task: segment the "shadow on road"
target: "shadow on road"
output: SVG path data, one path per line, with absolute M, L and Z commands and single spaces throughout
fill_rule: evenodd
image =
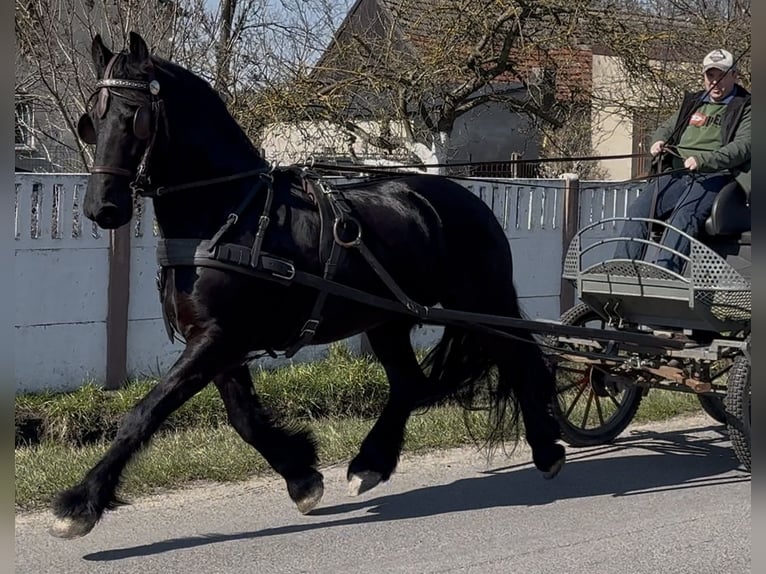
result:
M 303 524 L 299 524 L 231 534 L 214 534 L 174 539 L 139 546 L 95 552 L 83 557 L 90 561 L 110 561 L 156 554 L 217 543 L 304 532 L 317 529 L 423 517 L 506 506 L 534 506 L 548 504 L 558 500 L 610 495 L 616 497 L 750 481 L 750 474 L 736 471 L 740 466 L 725 436 L 694 436 L 698 433 L 719 429 L 711 427 L 661 433 L 650 431 L 638 431 L 609 445 L 580 449 L 568 448 L 567 464 L 555 480 L 545 481 L 529 463 L 486 470 L 479 477 L 463 479 L 447 484 L 424 487 L 405 492 L 315 509 L 310 515 L 331 517 L 366 510 L 365 515 Z

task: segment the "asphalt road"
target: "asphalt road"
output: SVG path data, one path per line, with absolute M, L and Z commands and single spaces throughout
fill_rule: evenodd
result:
M 726 438 L 709 419 L 701 416 L 649 427 L 632 426 L 615 445 L 569 450 L 569 461 L 557 478 L 546 482 L 528 463 L 528 452 L 522 449 L 509 458 L 500 454 L 490 463 L 475 449 L 460 449 L 403 459 L 393 480 L 357 498 L 347 497 L 343 466 L 324 469 L 326 496 L 312 515 L 301 516 L 289 500 L 280 480 L 258 479 L 234 485 L 205 485 L 140 500 L 109 514 L 87 537 L 71 541 L 56 539 L 46 533 L 51 515 L 40 513 L 17 515 L 15 567 L 16 574 L 158 573 L 169 574 L 224 573 L 442 573 L 447 572 L 544 574 L 741 574 L 750 573 L 751 532 L 750 475 L 741 470 Z

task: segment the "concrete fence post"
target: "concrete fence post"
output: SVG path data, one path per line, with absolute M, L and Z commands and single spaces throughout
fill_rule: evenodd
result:
M 108 263 L 108 281 L 106 326 L 107 348 L 105 386 L 109 389 L 120 389 L 127 381 L 127 357 L 128 313 L 130 285 L 131 224 L 127 224 L 115 230 L 110 230 L 110 241 Z
M 579 228 L 580 188 L 579 175 L 575 173 L 565 173 L 560 176 L 564 181 L 564 203 L 562 243 L 562 255 L 561 268 L 563 271 L 563 265 L 569 245 Z M 575 305 L 575 289 L 568 280 L 561 279 L 560 302 L 560 312 L 563 313 Z

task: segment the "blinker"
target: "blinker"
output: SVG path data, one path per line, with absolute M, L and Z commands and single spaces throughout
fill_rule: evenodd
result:
M 151 134 L 151 122 L 152 114 L 150 109 L 146 106 L 141 106 L 136 111 L 133 120 L 133 131 L 135 136 L 139 139 L 143 140 L 148 139 Z
M 77 132 L 82 141 L 88 144 L 96 144 L 97 138 L 91 116 L 85 112 L 80 118 L 77 125 Z

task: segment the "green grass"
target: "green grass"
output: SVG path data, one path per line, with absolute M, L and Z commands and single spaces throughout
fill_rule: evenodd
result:
M 120 493 L 128 497 L 146 494 L 196 481 L 240 481 L 252 476 L 272 472 L 262 457 L 228 427 L 214 427 L 169 432 L 159 437 L 128 466 Z M 16 449 L 16 504 L 18 509 L 34 509 L 47 505 L 54 493 L 77 482 L 105 451 L 109 444 L 103 442 L 75 448 L 54 441 L 46 441 L 37 445 Z M 408 427 L 407 452 L 416 452 L 465 444 L 469 440 L 463 424 L 463 413 L 454 408 L 437 408 L 412 418 Z M 326 465 L 350 459 L 358 450 L 362 440 L 371 427 L 374 419 L 347 418 L 317 421 L 310 424 L 319 442 L 321 464 Z M 482 421 L 476 416 L 476 424 L 480 426 Z
M 227 426 L 204 428 L 191 428 L 163 433 L 128 467 L 121 493 L 130 498 L 199 481 L 238 481 L 272 472 L 262 457 L 246 444 Z M 34 446 L 16 448 L 16 505 L 18 509 L 31 510 L 46 506 L 55 492 L 75 484 L 106 450 L 108 443 L 104 442 L 77 447 L 49 440 Z M 421 452 L 470 444 L 473 440 L 466 429 L 463 410 L 443 406 L 415 416 L 409 421 L 405 452 Z M 319 441 L 321 465 L 326 465 L 348 460 L 354 455 L 373 422 L 371 418 L 348 417 L 341 419 L 316 420 L 309 423 Z M 644 400 L 635 421 L 641 422 L 700 411 L 696 397 L 666 392 L 652 392 Z M 478 412 L 470 415 L 471 428 L 478 434 L 485 430 L 485 420 Z
M 642 402 L 633 420 L 634 423 L 643 423 L 647 422 L 667 419 L 678 415 L 698 413 L 702 411 L 698 398 L 693 393 L 685 393 L 657 390 L 651 390 L 647 396 L 643 398 Z
M 379 413 L 387 399 L 388 387 L 383 370 L 376 361 L 352 355 L 345 345 L 332 345 L 327 360 L 289 366 L 274 370 L 255 369 L 252 377 L 262 401 L 279 416 L 297 420 L 310 420 L 331 417 L 368 417 Z M 78 445 L 85 445 L 112 438 L 123 415 L 155 385 L 156 380 L 133 381 L 124 388 L 116 391 L 106 390 L 90 383 L 70 393 L 41 393 L 16 396 L 15 421 L 17 446 L 49 441 Z M 215 386 L 209 385 L 168 418 L 161 428 L 162 433 L 202 427 L 215 427 L 228 424 L 225 409 Z
M 55 492 L 75 484 L 106 450 L 122 415 L 154 385 L 154 381 L 136 381 L 120 391 L 107 391 L 89 384 L 72 393 L 25 395 L 16 397 L 16 424 L 17 446 L 15 454 L 16 502 L 17 509 L 35 509 L 47 505 Z M 263 400 L 282 419 L 309 425 L 314 431 L 319 443 L 321 464 L 325 465 L 347 460 L 355 454 L 387 398 L 387 386 L 382 368 L 374 361 L 351 355 L 345 346 L 333 346 L 327 360 L 254 373 L 255 383 Z M 170 417 L 150 446 L 135 459 L 127 469 L 121 493 L 129 498 L 198 481 L 236 481 L 271 472 L 265 461 L 228 426 L 223 405 L 214 387 L 210 385 Z M 411 417 L 407 429 L 406 452 L 420 452 L 469 444 L 487 430 L 483 413 L 470 413 L 468 432 L 463 411 L 453 407 L 441 407 Z M 699 402 L 693 395 L 652 390 L 640 406 L 635 422 L 665 419 L 680 414 L 700 412 Z

